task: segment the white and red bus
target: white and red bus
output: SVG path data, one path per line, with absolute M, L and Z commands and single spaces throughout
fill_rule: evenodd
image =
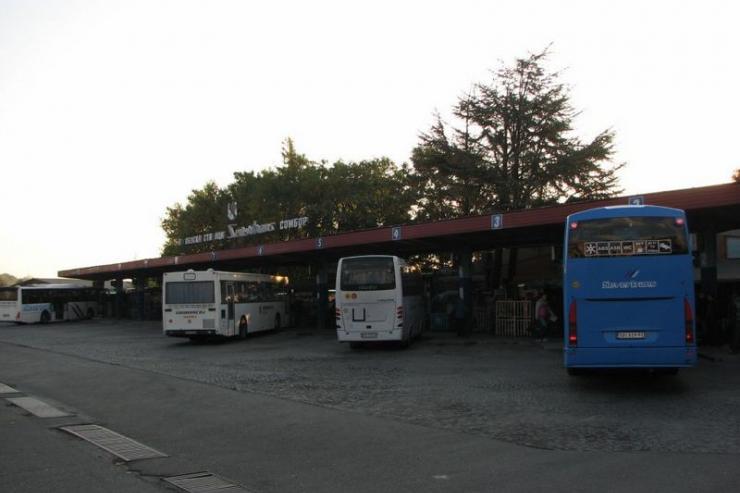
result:
M 289 324 L 288 277 L 251 273 L 225 272 L 210 269 L 206 271 L 196 271 L 192 270 L 163 274 L 163 333 L 168 336 L 177 337 L 187 337 L 193 340 L 216 336 L 245 338 L 248 333 L 277 329 Z

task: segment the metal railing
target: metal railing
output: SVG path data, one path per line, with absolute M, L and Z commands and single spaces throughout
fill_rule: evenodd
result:
M 533 303 L 530 301 L 500 300 L 496 301 L 495 320 L 495 335 L 509 337 L 524 337 L 530 335 L 534 316 Z

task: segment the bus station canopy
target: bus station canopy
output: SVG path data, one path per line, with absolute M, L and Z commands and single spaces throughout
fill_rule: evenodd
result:
M 342 233 L 316 238 L 307 238 L 193 254 L 138 260 L 105 265 L 77 268 L 59 271 L 58 276 L 92 280 L 102 280 L 158 276 L 165 272 L 192 269 L 240 270 L 269 265 L 310 264 L 335 260 L 343 256 L 373 254 L 392 254 L 402 256 L 426 253 L 439 253 L 463 250 L 479 251 L 499 247 L 529 246 L 558 244 L 562 241 L 564 223 L 569 214 L 592 208 L 633 204 L 656 205 L 686 210 L 690 231 L 715 233 L 740 228 L 740 183 L 729 184 L 645 194 L 637 197 L 624 196 L 605 200 L 589 201 L 507 212 L 494 212 L 484 215 L 421 223 L 396 225 Z

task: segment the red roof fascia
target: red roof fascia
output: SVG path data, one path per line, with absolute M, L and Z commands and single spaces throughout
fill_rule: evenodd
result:
M 317 251 L 317 237 L 247 247 L 171 257 L 165 257 L 61 271 L 59 275 L 64 277 L 87 276 L 105 273 L 128 272 L 151 268 L 196 264 L 311 251 Z M 740 185 L 736 183 L 689 189 L 644 194 L 645 203 L 687 210 L 694 210 L 740 204 Z M 568 204 L 504 213 L 503 229 L 520 228 L 563 223 L 569 214 L 592 208 L 627 204 L 627 196 L 610 199 Z M 486 231 L 491 229 L 491 214 L 417 224 L 401 225 L 401 240 L 424 239 L 434 237 Z M 322 237 L 322 249 L 328 249 L 392 241 L 393 226 L 343 233 Z

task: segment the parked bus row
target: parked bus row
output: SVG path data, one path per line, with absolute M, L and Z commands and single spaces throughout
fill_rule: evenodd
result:
M 592 368 L 659 368 L 671 372 L 696 365 L 697 357 L 693 268 L 685 213 L 679 210 L 652 206 L 620 206 L 595 209 L 574 214 L 567 218 L 564 239 L 563 286 L 563 348 L 564 365 L 570 375 Z M 211 270 L 165 273 L 163 279 L 163 333 L 173 337 L 186 337 L 194 340 L 217 336 L 245 338 L 247 334 L 280 328 L 290 322 L 288 281 L 286 277 L 261 274 L 225 272 Z M 371 341 L 395 341 L 406 347 L 422 333 L 426 319 L 422 278 L 399 257 L 387 255 L 367 255 L 341 258 L 336 272 L 335 325 L 338 342 L 348 342 L 354 348 Z M 0 320 L 27 323 L 91 318 L 97 313 L 96 290 L 87 287 L 50 285 L 41 287 L 0 288 Z

